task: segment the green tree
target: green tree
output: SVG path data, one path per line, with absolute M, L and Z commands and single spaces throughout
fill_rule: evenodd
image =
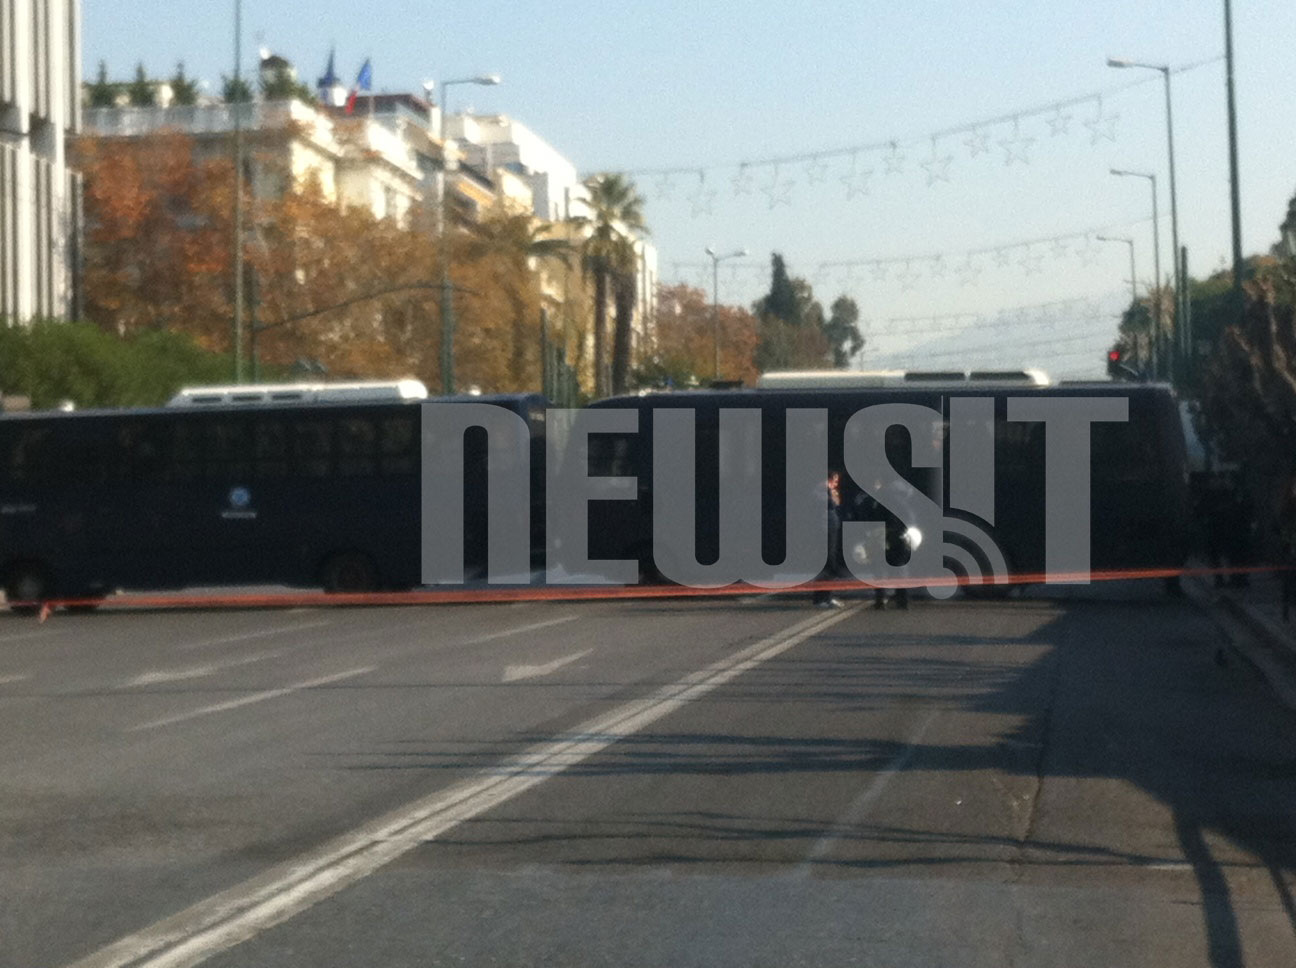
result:
M 222 74 L 222 98 L 225 103 L 244 103 L 252 101 L 253 97 L 250 85 L 242 77 L 234 78 Z
M 608 393 L 606 339 L 608 299 L 613 295 L 617 277 L 635 272 L 633 248 L 624 241 L 646 231 L 643 211 L 644 201 L 632 181 L 619 173 L 594 175 L 585 181 L 591 215 L 575 219 L 578 226 L 588 233 L 582 246 L 582 268 L 594 283 L 594 386 L 596 398 Z M 620 389 L 624 390 L 629 371 L 629 335 L 633 302 L 631 298 L 629 312 L 618 315 L 618 325 L 626 330 L 617 343 L 621 350 L 621 358 L 614 361 L 614 371 L 620 375 Z
M 855 301 L 848 296 L 842 295 L 833 302 L 828 320 L 824 325 L 824 331 L 828 341 L 834 367 L 845 368 L 849 362 L 863 347 L 865 341 L 858 328 L 859 310 Z
M 771 255 L 771 290 L 753 305 L 753 311 L 759 321 L 759 341 L 756 353 L 757 366 L 761 372 L 779 369 L 823 366 L 829 358 L 829 343 L 822 306 L 816 301 L 809 283 L 788 273 L 784 258 L 779 252 Z
M 148 78 L 142 62 L 137 65 L 134 80 L 128 85 L 127 92 L 130 105 L 137 107 L 153 107 L 156 102 L 156 92 L 155 85 Z
M 179 106 L 191 106 L 197 103 L 198 95 L 198 86 L 196 82 L 186 76 L 183 62 L 178 62 L 175 74 L 171 78 L 169 82 L 172 92 L 172 103 Z
M 117 87 L 108 80 L 106 61 L 100 60 L 96 78 L 89 88 L 89 98 L 90 106 L 95 108 L 112 107 L 116 104 Z
M 259 83 L 262 96 L 268 101 L 297 99 L 307 103 L 314 103 L 315 99 L 310 89 L 300 82 L 287 67 L 280 65 L 272 69 L 268 76 L 263 73 Z

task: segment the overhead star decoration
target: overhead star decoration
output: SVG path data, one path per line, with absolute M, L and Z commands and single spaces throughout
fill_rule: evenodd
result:
M 747 164 L 744 163 L 739 166 L 738 170 L 731 180 L 733 187 L 735 196 L 752 194 L 754 178 Z
M 964 140 L 964 145 L 968 148 L 969 156 L 974 158 L 983 153 L 988 153 L 990 149 L 989 142 L 989 135 L 985 132 L 979 129 L 974 128 Z
M 928 270 L 932 278 L 942 278 L 946 276 L 948 271 L 948 267 L 943 255 L 937 255 L 930 260 Z
M 1050 136 L 1054 137 L 1068 133 L 1069 127 L 1069 123 L 1073 116 L 1059 107 L 1052 116 L 1046 119 L 1048 125 L 1050 130 Z
M 1035 139 L 1028 136 L 1022 136 L 1019 131 L 1019 121 L 1014 119 L 1012 138 L 1001 139 L 999 143 L 1005 152 L 1005 166 L 1011 166 L 1015 160 L 1026 164 L 1030 164 L 1027 151 Z
M 772 171 L 771 180 L 760 189 L 768 198 L 768 207 L 772 209 L 780 205 L 791 206 L 791 194 L 796 182 L 781 178 L 779 167 L 775 165 Z
M 891 141 L 888 152 L 884 158 L 884 170 L 886 174 L 898 174 L 903 172 L 905 159 L 903 154 L 900 150 L 897 142 Z
M 888 267 L 886 263 L 882 262 L 876 262 L 872 264 L 871 271 L 873 279 L 880 282 L 886 280 L 888 273 Z
M 926 172 L 926 182 L 928 187 L 932 186 L 938 181 L 950 182 L 948 170 L 953 158 L 951 154 L 938 155 L 936 142 L 933 138 L 932 145 L 932 156 L 921 163 Z
M 670 200 L 673 193 L 674 188 L 671 177 L 669 173 L 663 173 L 658 177 L 655 188 L 655 192 L 658 198 L 662 200 Z
M 805 167 L 807 183 L 813 185 L 823 182 L 826 178 L 829 171 L 829 167 L 819 156 L 815 156 Z
M 875 171 L 870 168 L 860 169 L 858 163 L 858 154 L 852 154 L 850 169 L 840 179 L 846 189 L 846 196 L 849 201 L 857 195 L 868 195 L 868 184 L 869 179 Z
M 696 218 L 704 214 L 712 214 L 713 203 L 718 193 L 716 189 L 707 187 L 705 172 L 699 171 L 698 176 L 699 180 L 695 190 L 687 196 L 691 204 L 692 217 Z
M 921 277 L 919 273 L 913 270 L 909 262 L 906 261 L 900 272 L 896 274 L 896 281 L 900 283 L 902 291 L 908 291 L 914 289 L 917 283 Z
M 1042 271 L 1043 254 L 1033 252 L 1028 246 L 1019 262 L 1027 276 L 1036 274 Z
M 965 287 L 976 283 L 982 270 L 980 265 L 969 256 L 958 266 L 956 271 L 960 285 Z
M 1086 266 L 1090 266 L 1096 262 L 1102 247 L 1090 236 L 1086 236 L 1084 243 L 1078 250 L 1078 254 L 1082 264 Z
M 1115 126 L 1120 114 L 1104 114 L 1103 100 L 1099 96 L 1096 100 L 1096 113 L 1094 118 L 1086 120 L 1082 123 L 1091 131 L 1090 141 L 1091 146 L 1097 145 L 1100 141 L 1104 140 L 1115 143 L 1116 139 Z
M 997 267 L 1008 267 L 1011 257 L 1010 249 L 1002 248 L 994 251 L 993 255 L 995 263 Z
M 1069 247 L 1065 238 L 1058 238 L 1053 240 L 1051 247 L 1051 252 L 1054 258 L 1063 258 L 1067 256 L 1069 252 Z

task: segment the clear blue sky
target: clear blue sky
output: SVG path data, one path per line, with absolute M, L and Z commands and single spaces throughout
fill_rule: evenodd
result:
M 845 291 L 859 302 L 875 351 L 919 341 L 957 313 L 980 314 L 1010 341 L 1062 329 L 1091 331 L 1099 345 L 1115 327 L 1102 317 L 1126 290 L 1127 248 L 1097 244 L 1081 259 L 1081 239 L 973 258 L 972 282 L 953 271 L 969 252 L 1108 226 L 1135 238 L 1139 278 L 1151 280 L 1150 196 L 1146 181 L 1110 177 L 1110 166 L 1157 172 L 1161 185 L 1163 275 L 1171 270 L 1163 102 L 1159 74 L 1132 88 L 1060 112 L 1027 113 L 1041 105 L 1118 88 L 1145 75 L 1105 67 L 1106 54 L 1177 65 L 1208 59 L 1223 50 L 1222 4 L 1213 0 L 1070 0 L 982 3 L 953 0 L 787 4 L 657 1 L 635 7 L 586 2 L 432 4 L 415 0 L 245 2 L 246 66 L 261 44 L 293 60 L 307 84 L 319 74 L 332 44 L 346 80 L 371 56 L 376 89 L 417 91 L 422 81 L 490 71 L 504 76 L 500 88 L 456 87 L 452 107 L 506 113 L 525 123 L 584 169 L 705 168 L 705 175 L 638 175 L 665 278 L 700 283 L 704 246 L 747 247 L 762 265 L 777 248 L 826 302 Z M 1268 249 L 1296 186 L 1296 70 L 1290 46 L 1296 23 L 1290 0 L 1237 0 L 1234 6 L 1245 250 Z M 232 0 L 135 0 L 130 5 L 84 0 L 85 70 L 91 77 L 102 58 L 122 78 L 141 60 L 152 73 L 167 74 L 183 59 L 191 75 L 217 83 L 232 67 Z M 1180 232 L 1195 275 L 1219 267 L 1230 251 L 1223 65 L 1216 62 L 1174 77 Z M 875 169 L 867 193 L 846 197 L 850 155 L 769 167 L 762 159 L 891 141 L 899 140 L 904 170 L 887 175 L 885 150 L 856 155 L 856 170 Z M 721 273 L 721 298 L 745 303 L 760 293 L 763 269 L 737 262 Z M 989 150 L 973 158 L 964 133 L 931 140 L 931 133 L 1020 112 L 1020 119 L 981 128 Z M 921 256 L 908 266 L 828 268 L 823 263 Z M 1115 115 L 1114 139 L 1095 143 L 1086 122 Z M 947 179 L 930 184 L 922 162 L 948 156 Z M 752 194 L 737 194 L 733 179 L 739 162 L 750 161 Z M 1054 368 L 1073 369 L 1092 352 L 1082 340 Z M 1052 328 L 1040 330 L 1033 305 L 1080 300 L 1042 315 Z M 1015 138 L 1027 157 L 1008 165 L 1001 141 Z M 762 185 L 791 202 L 771 207 Z M 944 253 L 947 272 L 925 257 Z

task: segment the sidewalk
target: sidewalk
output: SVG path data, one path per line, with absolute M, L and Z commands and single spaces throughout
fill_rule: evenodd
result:
M 1280 577 L 1270 571 L 1249 575 L 1250 581 L 1246 587 L 1215 587 L 1212 577 L 1192 575 L 1183 578 L 1183 586 L 1189 597 L 1199 605 L 1229 620 L 1219 622 L 1231 639 L 1233 647 L 1252 663 L 1289 707 L 1296 709 L 1296 605 L 1292 608 L 1289 620 L 1284 622 L 1282 616 Z

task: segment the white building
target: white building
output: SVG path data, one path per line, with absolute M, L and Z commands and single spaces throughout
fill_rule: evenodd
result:
M 446 119 L 446 133 L 469 165 L 485 171 L 511 171 L 529 182 L 533 199 L 533 213 L 538 218 L 554 223 L 570 218 L 587 216 L 586 191 L 576 166 L 524 125 L 504 115 L 450 115 Z M 635 245 L 638 256 L 636 320 L 634 336 L 637 350 L 652 337 L 652 329 L 656 316 L 656 294 L 659 281 L 657 251 L 649 238 L 638 238 Z
M 80 0 L 0 0 L 0 318 L 11 324 L 39 317 L 70 317 L 75 315 L 79 225 L 79 180 L 67 165 L 66 138 L 78 132 L 80 124 Z

